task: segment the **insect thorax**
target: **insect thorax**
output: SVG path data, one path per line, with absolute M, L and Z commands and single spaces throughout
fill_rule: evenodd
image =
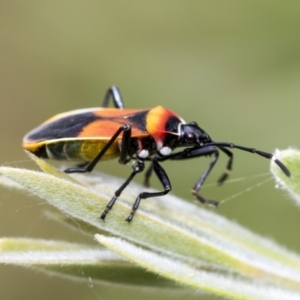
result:
M 138 157 L 142 159 L 144 159 L 153 155 L 157 152 L 157 145 L 155 141 L 152 136 L 146 136 L 148 137 L 136 138 L 131 138 L 130 145 L 130 153 L 129 153 L 131 157 Z M 121 141 L 119 141 L 119 149 L 121 146 Z

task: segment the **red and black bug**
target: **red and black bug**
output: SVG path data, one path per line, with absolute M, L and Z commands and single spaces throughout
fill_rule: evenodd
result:
M 130 222 L 139 206 L 141 200 L 164 195 L 170 192 L 171 188 L 170 180 L 160 163 L 167 160 L 183 160 L 210 155 L 212 158 L 209 165 L 193 187 L 192 192 L 195 198 L 203 204 L 218 205 L 217 201 L 204 199 L 199 193 L 208 175 L 218 160 L 220 150 L 228 156 L 228 163 L 225 171 L 218 181 L 220 183 L 224 182 L 232 169 L 233 153 L 227 148 L 234 148 L 256 154 L 269 159 L 273 158 L 273 154 L 227 142 L 214 142 L 207 133 L 194 122 L 187 123 L 175 113 L 161 106 L 150 109 L 125 109 L 120 92 L 117 87 L 113 86 L 108 89 L 101 108 L 82 109 L 56 115 L 26 135 L 23 140 L 23 147 L 39 157 L 60 160 L 78 161 L 78 166 L 64 170 L 68 173 L 78 173 L 91 172 L 100 160 L 119 158 L 119 164 L 126 164 L 132 160 L 136 161 L 132 171 L 127 179 L 117 190 L 100 217 L 104 220 L 107 214 L 112 208 L 117 199 L 136 174 L 142 172 L 145 167 L 145 162 L 149 161 L 150 165 L 145 174 L 145 186 L 148 182 L 153 170 L 163 187 L 163 191 L 153 192 L 143 192 L 139 194 L 134 203 L 131 212 L 126 221 Z M 275 157 L 274 161 L 286 175 L 290 177 L 290 171 Z M 111 98 L 115 108 L 108 108 Z M 176 153 L 175 149 L 180 149 Z

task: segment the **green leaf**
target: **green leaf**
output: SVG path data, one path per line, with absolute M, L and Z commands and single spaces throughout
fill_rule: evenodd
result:
M 291 173 L 290 177 L 285 176 L 276 165 L 273 161 L 271 165 L 271 170 L 279 187 L 280 187 L 288 192 L 293 200 L 299 205 L 300 203 L 300 151 L 296 149 L 289 149 L 285 150 L 276 150 L 275 156 L 284 163 Z
M 279 289 L 292 295 L 297 294 L 300 298 L 300 256 L 285 249 L 274 242 L 261 237 L 214 213 L 175 197 L 168 195 L 161 198 L 155 198 L 150 201 L 143 201 L 133 221 L 129 224 L 124 220 L 131 211 L 131 206 L 135 198 L 144 188 L 132 183 L 124 192 L 104 222 L 98 218 L 117 188 L 122 184 L 123 180 L 94 172 L 90 174 L 78 174 L 72 177 L 61 172 L 37 158 L 33 157 L 46 173 L 5 167 L 0 168 L 0 173 L 30 192 L 44 199 L 64 213 L 76 220 L 81 224 L 85 224 L 84 229 L 90 234 L 105 232 L 111 235 L 122 237 L 130 247 L 141 246 L 149 252 L 159 258 L 153 268 L 139 260 L 135 261 L 139 265 L 182 284 L 195 287 L 218 294 L 227 295 L 236 299 L 241 299 L 240 291 L 233 292 L 232 284 L 244 286 L 259 291 L 263 285 L 265 290 L 278 284 Z M 209 279 L 207 282 L 213 282 L 219 278 L 228 278 L 232 281 L 225 281 L 223 285 L 217 286 L 213 289 L 197 284 L 191 284 L 181 279 L 177 276 L 169 277 L 160 270 L 160 265 L 166 258 L 183 266 L 192 266 L 194 272 Z M 53 217 L 70 226 L 67 218 L 58 215 Z M 274 292 L 274 296 L 267 299 L 278 299 L 279 292 Z M 134 260 L 123 254 L 128 260 Z
M 95 282 L 99 281 L 103 282 L 151 287 L 155 286 L 159 286 L 176 288 L 176 284 L 172 281 L 165 279 L 157 280 L 157 275 L 147 272 L 140 267 L 133 265 L 111 252 L 99 247 L 92 247 L 85 245 L 56 241 L 36 239 L 14 238 L 2 238 L 0 241 L 0 264 L 9 264 L 28 267 L 48 273 L 54 273 L 61 276 L 69 276 L 86 281 L 89 276 Z
M 119 238 L 107 237 L 100 235 L 95 235 L 96 240 L 103 245 L 127 259 L 133 263 L 143 267 L 149 271 L 159 274 L 161 276 L 172 279 L 181 284 L 196 288 L 221 296 L 232 299 L 247 299 L 251 300 L 256 299 L 276 299 L 280 300 L 285 299 L 299 299 L 299 293 L 287 290 L 279 286 L 265 283 L 258 280 L 248 281 L 243 278 L 238 278 L 232 274 L 220 274 L 203 269 L 199 271 L 195 266 L 171 259 L 138 247 Z

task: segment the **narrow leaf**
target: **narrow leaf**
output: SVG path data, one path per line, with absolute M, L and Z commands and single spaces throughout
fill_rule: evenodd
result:
M 273 242 L 258 236 L 214 213 L 203 209 L 196 205 L 190 204 L 175 197 L 169 196 L 143 201 L 140 208 L 131 224 L 123 221 L 129 213 L 135 198 L 144 188 L 132 183 L 122 195 L 107 217 L 106 222 L 99 220 L 99 216 L 117 188 L 122 184 L 121 180 L 105 175 L 94 172 L 93 175 L 76 175 L 74 180 L 65 179 L 66 174 L 57 174 L 58 170 L 53 171 L 52 167 L 43 162 L 43 168 L 48 174 L 5 167 L 0 168 L 1 173 L 50 203 L 80 222 L 88 224 L 88 231 L 96 233 L 101 230 L 123 238 L 169 257 L 182 263 L 190 263 L 196 268 L 202 269 L 204 265 L 208 269 L 216 274 L 238 274 L 245 278 L 265 281 L 274 284 L 278 284 L 284 287 L 300 289 L 300 259 L 298 255 L 286 250 Z M 41 160 L 35 159 L 39 165 Z
M 169 287 L 176 288 L 175 282 L 165 279 L 157 280 L 157 275 L 145 271 L 140 267 L 131 264 L 125 261 L 121 258 L 108 250 L 104 250 L 99 247 L 90 247 L 90 246 L 58 241 L 53 241 L 37 239 L 11 238 L 2 238 L 0 241 L 0 264 L 9 264 L 28 267 L 42 271 L 47 273 L 51 272 L 64 277 L 68 276 L 86 281 L 89 278 L 96 282 L 98 281 L 121 284 L 125 284 L 149 287 Z
M 161 276 L 172 279 L 181 284 L 200 289 L 214 294 L 232 299 L 240 299 L 247 300 L 258 299 L 265 300 L 299 299 L 299 293 L 291 290 L 286 290 L 275 285 L 271 285 L 261 281 L 247 281 L 229 274 L 223 275 L 203 270 L 199 270 L 191 265 L 186 264 L 140 248 L 119 238 L 107 237 L 97 234 L 95 237 L 98 242 L 137 265 L 142 267 L 151 272 L 155 272 Z

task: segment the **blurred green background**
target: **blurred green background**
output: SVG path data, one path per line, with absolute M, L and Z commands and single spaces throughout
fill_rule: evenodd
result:
M 300 79 L 300 36 L 299 1 L 262 1 L 126 1 L 0 1 L 0 115 L 1 147 L 0 161 L 2 165 L 35 168 L 23 152 L 20 142 L 25 133 L 56 113 L 79 108 L 99 106 L 107 88 L 114 84 L 120 88 L 127 108 L 144 108 L 162 105 L 176 111 L 187 121 L 197 121 L 216 141 L 228 141 L 272 152 L 276 148 L 299 147 Z M 267 183 L 221 205 L 217 212 L 264 236 L 268 236 L 290 249 L 300 253 L 300 240 L 298 230 L 300 226 L 299 210 L 284 192 L 275 189 L 272 180 Z M 77 299 L 154 299 L 154 294 L 114 286 L 90 285 L 88 278 L 83 283 L 49 276 L 17 267 L 0 266 L 0 291 L 1 299 Z M 0 201 L 0 236 L 18 236 L 61 239 L 94 243 L 89 238 L 83 237 L 79 240 L 76 234 L 48 220 L 43 216 L 43 209 L 49 207 L 28 196 L 1 188 Z M 219 200 L 224 199 L 259 183 L 261 179 L 250 177 L 268 172 L 269 160 L 235 150 L 234 171 L 230 179 L 246 177 L 245 181 L 238 182 L 220 187 L 214 185 L 203 189 L 203 196 Z M 194 201 L 189 191 L 210 160 L 204 158 L 192 161 L 163 163 L 173 183 L 173 193 L 190 201 Z M 130 170 L 114 161 L 100 164 L 98 169 L 125 178 Z M 223 154 L 218 165 L 208 180 L 208 185 L 215 182 L 226 164 L 226 158 Z M 174 299 L 174 295 L 161 292 L 161 296 L 155 295 L 156 299 Z M 153 186 L 161 188 L 156 180 L 152 178 Z M 197 299 L 216 299 L 207 295 Z M 267 174 L 262 180 L 272 177 Z M 142 175 L 136 180 L 142 182 Z

